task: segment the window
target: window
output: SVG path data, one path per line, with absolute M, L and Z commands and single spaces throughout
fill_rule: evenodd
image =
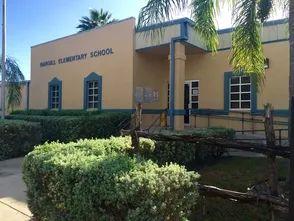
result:
M 191 81 L 191 93 L 190 97 L 191 109 L 198 109 L 199 105 L 199 81 Z
M 96 74 L 96 73 L 92 73 L 84 79 L 84 108 L 87 109 L 101 109 L 102 91 L 102 77 Z
M 62 90 L 62 82 L 56 78 L 53 79 L 53 80 L 49 82 L 48 100 L 48 108 L 51 109 L 56 109 L 60 110 L 61 109 L 61 105 L 62 95 L 61 96 Z
M 238 109 L 250 110 L 251 108 L 251 82 L 250 77 L 246 76 L 232 76 L 230 79 L 230 109 L 233 110 L 240 110 Z
M 98 85 L 98 81 L 89 81 L 88 83 L 87 81 L 88 87 L 88 101 L 87 108 L 89 109 L 94 108 L 98 108 L 98 102 L 99 104 L 98 98 L 99 94 L 98 96 L 98 89 L 99 91 Z

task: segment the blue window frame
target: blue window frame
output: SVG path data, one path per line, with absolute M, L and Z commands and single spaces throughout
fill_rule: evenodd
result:
M 101 110 L 102 106 L 102 76 L 98 75 L 94 72 L 90 74 L 84 79 L 84 109 L 92 109 Z
M 224 76 L 224 109 L 227 113 L 231 110 L 250 110 L 252 114 L 253 112 L 254 114 L 257 110 L 257 97 L 256 88 L 254 84 L 252 84 L 251 79 L 248 77 L 244 76 L 236 75 L 231 72 L 226 72 Z
M 62 106 L 62 81 L 56 78 L 53 78 L 48 84 L 48 109 L 57 110 L 61 110 Z

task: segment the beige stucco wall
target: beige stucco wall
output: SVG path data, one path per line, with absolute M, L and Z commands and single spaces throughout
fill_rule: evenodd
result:
M 134 88 L 139 87 L 149 87 L 159 92 L 159 98 L 157 102 L 143 104 L 143 109 L 163 109 L 167 108 L 167 93 L 169 78 L 169 62 L 168 57 L 164 55 L 154 54 L 135 53 L 134 60 Z
M 107 25 L 103 27 L 86 32 L 77 34 L 47 43 L 32 47 L 31 54 L 31 86 L 30 109 L 44 109 L 48 107 L 48 82 L 55 77 L 62 81 L 62 109 L 82 109 L 84 96 L 84 78 L 93 72 L 102 76 L 102 108 L 107 109 L 130 109 L 133 105 L 132 99 L 133 91 L 133 64 L 135 19 L 131 18 L 119 22 Z M 59 58 L 81 54 L 87 52 L 87 59 L 63 64 L 58 64 Z M 114 53 L 110 55 L 90 58 L 90 52 L 111 47 Z M 40 62 L 51 60 L 56 60 L 57 64 L 40 68 Z
M 55 77 L 62 81 L 62 109 L 82 109 L 84 101 L 84 78 L 93 72 L 102 76 L 102 109 L 131 109 L 135 107 L 134 92 L 136 87 L 149 87 L 159 92 L 159 101 L 142 105 L 144 110 L 161 110 L 167 108 L 169 73 L 169 46 L 170 38 L 180 34 L 180 25 L 173 25 L 166 28 L 165 35 L 158 44 L 148 38 L 144 39 L 142 34 L 135 33 L 135 18 L 125 20 L 83 33 L 77 34 L 43 44 L 32 47 L 30 109 L 44 109 L 48 107 L 48 82 Z M 216 55 L 190 46 L 193 42 L 202 45 L 195 33 L 187 41 L 191 44 L 186 46 L 186 61 L 180 65 L 185 74 L 185 80 L 199 80 L 199 108 L 224 110 L 224 73 L 232 70 L 229 64 L 230 50 L 220 50 Z M 257 99 L 258 109 L 262 109 L 264 104 L 268 102 L 272 103 L 275 109 L 284 110 L 288 108 L 288 86 L 289 60 L 289 45 L 287 41 L 281 41 L 263 44 L 265 55 L 270 61 L 270 68 L 266 70 L 266 77 L 264 85 L 261 89 Z M 264 29 L 263 41 L 281 40 L 288 36 L 283 30 L 283 24 L 274 27 L 270 26 Z M 58 59 L 87 52 L 87 59 L 58 65 Z M 239 122 L 231 122 L 218 119 L 210 119 L 211 126 L 225 126 L 239 129 Z M 90 58 L 90 52 L 111 47 L 114 54 L 94 58 Z M 224 33 L 220 37 L 222 47 L 230 46 L 230 33 Z M 159 115 L 149 114 L 144 116 L 144 124 L 149 126 Z M 207 127 L 207 118 L 198 118 L 196 123 L 197 127 Z M 44 67 L 40 67 L 40 61 L 56 60 L 57 64 Z M 156 48 L 152 48 L 146 51 L 142 50 L 135 50 L 156 45 L 161 45 Z M 250 129 L 251 125 L 246 123 L 245 129 Z M 195 124 L 191 119 L 191 127 Z M 188 31 L 191 35 L 191 26 Z
M 230 50 L 222 50 L 214 55 L 206 52 L 202 52 L 194 54 L 187 54 L 185 69 L 185 80 L 199 80 L 199 109 L 211 109 L 224 110 L 224 73 L 232 70 L 229 61 Z M 288 88 L 289 66 L 289 42 L 283 41 L 263 45 L 265 56 L 270 60 L 270 67 L 266 71 L 266 77 L 264 83 L 257 96 L 257 109 L 263 109 L 264 104 L 268 102 L 272 104 L 276 110 L 286 110 L 288 107 Z M 151 87 L 159 91 L 159 101 L 151 104 L 144 104 L 143 109 L 162 109 L 166 108 L 167 100 L 167 85 L 169 81 L 169 64 L 168 55 L 158 55 L 150 53 L 136 53 L 134 60 L 135 67 L 134 80 L 134 86 L 140 86 Z M 237 121 L 224 119 L 214 119 L 213 116 L 210 120 L 210 126 L 224 126 L 241 130 L 241 123 Z M 209 126 L 207 117 L 198 117 L 195 125 L 195 118 L 191 116 L 191 121 L 190 126 L 205 127 Z M 144 117 L 144 124 L 146 127 L 159 117 L 153 114 L 149 114 Z M 248 122 L 244 124 L 244 129 L 263 129 L 262 124 Z M 286 123 L 287 118 L 274 117 Z M 232 113 L 230 116 L 237 115 Z M 240 117 L 242 115 L 236 114 Z
M 230 50 L 220 51 L 215 55 L 207 53 L 188 55 L 186 63 L 186 80 L 199 80 L 199 89 L 200 93 L 199 98 L 199 108 L 220 109 L 224 109 L 224 73 L 232 70 L 229 64 Z M 263 105 L 268 102 L 272 104 L 275 109 L 288 109 L 288 89 L 289 67 L 289 43 L 285 41 L 283 42 L 279 42 L 268 44 L 264 44 L 264 53 L 267 58 L 269 58 L 270 64 L 270 68 L 266 70 L 265 81 L 257 97 L 258 109 L 263 109 Z

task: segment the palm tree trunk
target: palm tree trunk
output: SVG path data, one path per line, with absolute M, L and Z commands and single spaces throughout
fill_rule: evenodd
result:
M 294 127 L 294 74 L 294 0 L 289 0 L 289 29 L 290 59 L 290 63 L 289 84 L 289 136 L 289 141 L 291 149 L 290 168 L 290 186 L 289 205 L 289 217 L 288 219 L 289 221 L 294 219 Z

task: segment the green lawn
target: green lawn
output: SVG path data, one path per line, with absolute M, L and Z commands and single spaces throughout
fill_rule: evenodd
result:
M 201 178 L 200 182 L 203 184 L 211 185 L 219 187 L 243 192 L 247 192 L 247 187 L 251 186 L 257 182 L 265 180 L 267 176 L 267 167 L 266 158 L 250 158 L 232 157 L 230 158 L 226 158 L 219 161 L 213 165 L 205 167 L 199 171 Z M 224 200 L 216 198 L 210 198 L 201 202 L 201 204 L 205 203 L 207 215 L 203 216 L 201 214 L 201 209 L 198 209 L 197 214 L 198 218 L 194 218 L 194 220 L 216 221 L 264 221 L 270 220 L 269 218 L 268 207 L 257 203 L 253 205 L 240 204 L 228 200 Z M 288 161 L 286 160 L 278 159 L 278 168 L 280 177 L 286 177 L 288 169 Z

